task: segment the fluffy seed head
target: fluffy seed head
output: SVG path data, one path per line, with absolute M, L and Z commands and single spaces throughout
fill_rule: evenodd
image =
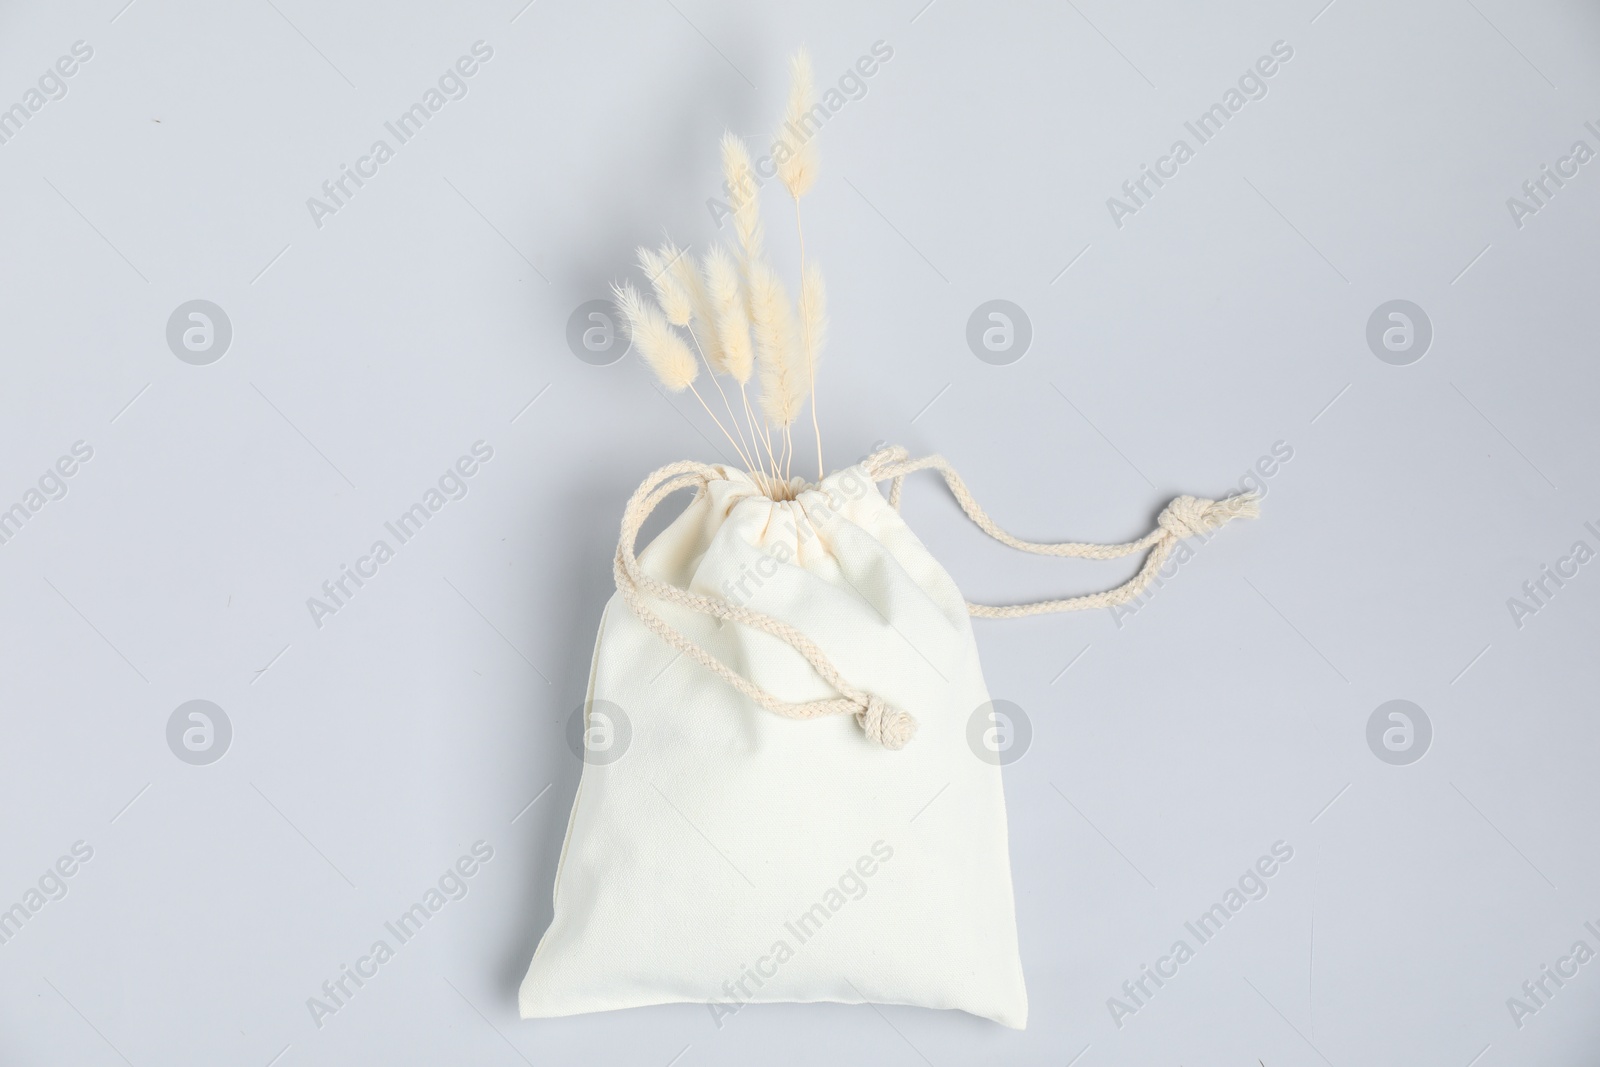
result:
M 713 371 L 727 373 L 718 333 L 716 316 L 704 281 L 693 256 L 686 251 L 680 252 L 669 244 L 662 247 L 660 255 L 669 258 L 671 274 L 679 291 L 684 294 L 692 314 L 690 321 L 686 323 L 700 346 L 707 362 Z
M 699 365 L 694 354 L 655 304 L 640 295 L 630 282 L 612 286 L 616 305 L 629 324 L 634 344 L 647 364 L 669 391 L 678 392 L 688 387 L 698 375 Z
M 750 312 L 756 340 L 757 372 L 761 387 L 760 403 L 769 421 L 781 429 L 793 423 L 804 404 L 809 383 L 797 351 L 796 327 L 792 308 L 782 282 L 766 263 L 757 261 L 749 268 Z
M 645 274 L 668 321 L 675 326 L 689 326 L 692 314 L 692 307 L 689 295 L 683 288 L 673 269 L 676 260 L 682 258 L 682 254 L 669 243 L 656 252 L 644 247 L 638 248 L 636 255 L 641 269 Z
M 719 244 L 711 248 L 704 260 L 706 287 L 717 325 L 716 333 L 720 355 L 719 369 L 728 374 L 740 385 L 747 383 L 752 374 L 754 359 L 747 302 L 737 265 L 725 247 Z
M 815 183 L 818 170 L 818 152 L 816 139 L 821 123 L 812 112 L 814 91 L 811 61 L 807 51 L 801 48 L 790 60 L 791 85 L 783 122 L 778 131 L 774 154 L 779 177 L 795 200 L 806 194 Z
M 728 188 L 735 226 L 744 260 L 748 262 L 761 257 L 764 237 L 759 211 L 759 182 L 748 148 L 742 140 L 728 131 L 723 136 L 721 143 L 722 162 L 725 182 Z

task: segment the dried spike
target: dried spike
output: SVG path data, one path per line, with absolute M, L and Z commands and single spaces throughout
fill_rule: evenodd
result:
M 646 363 L 669 391 L 679 392 L 691 385 L 699 373 L 698 360 L 658 307 L 642 296 L 630 282 L 613 286 L 613 293 L 619 310 L 629 323 L 634 345 Z
M 811 61 L 808 52 L 802 48 L 790 60 L 791 85 L 783 122 L 778 131 L 774 154 L 778 175 L 794 199 L 798 200 L 808 192 L 816 181 L 818 170 L 818 152 L 816 137 L 822 124 L 814 112 L 814 90 Z
M 760 258 L 763 251 L 764 235 L 759 212 L 759 181 L 748 148 L 742 140 L 730 132 L 724 134 L 721 143 L 722 164 L 743 260 L 747 264 Z
M 799 414 L 807 395 L 808 383 L 798 357 L 796 331 L 793 310 L 782 282 L 767 264 L 758 261 L 750 265 L 750 307 L 756 342 L 756 368 L 761 387 L 760 404 L 769 421 L 777 428 L 789 427 Z
M 692 316 L 692 308 L 688 293 L 682 287 L 672 268 L 675 260 L 683 255 L 668 243 L 658 253 L 642 246 L 636 251 L 638 262 L 650 283 L 663 313 L 672 325 L 683 327 L 688 326 Z
M 721 345 L 718 335 L 715 312 L 703 278 L 692 255 L 686 251 L 680 252 L 668 243 L 661 249 L 661 255 L 666 256 L 671 251 L 669 270 L 677 287 L 684 295 L 691 312 L 687 325 L 698 342 L 706 361 L 714 372 L 727 373 Z
M 746 299 L 736 262 L 720 243 L 707 252 L 704 263 L 707 290 L 716 319 L 718 342 L 721 354 L 721 369 L 742 386 L 748 382 L 753 370 L 754 354 L 750 333 L 750 322 Z

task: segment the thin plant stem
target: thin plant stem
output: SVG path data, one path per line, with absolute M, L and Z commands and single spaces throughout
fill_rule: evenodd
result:
M 764 423 L 775 437 L 774 470 L 774 480 L 781 483 L 784 453 L 783 444 L 783 431 L 781 427 L 774 428 L 763 411 L 762 416 Z
M 740 382 L 740 396 L 746 419 L 751 431 L 751 437 L 757 444 L 765 447 L 765 458 L 761 448 L 754 448 L 755 457 L 759 460 L 760 473 L 758 480 L 764 480 L 770 465 L 770 443 L 760 431 L 756 417 L 748 400 L 748 396 L 745 383 Z
M 745 443 L 744 432 L 718 379 L 715 371 L 705 353 L 692 326 L 690 326 L 689 331 L 702 362 L 706 366 L 707 372 L 721 397 L 741 444 Z M 745 448 L 739 448 L 741 457 L 747 466 L 747 470 L 753 470 L 755 465 Z M 753 444 L 749 445 L 753 452 Z
M 739 453 L 744 462 L 749 463 L 748 459 L 718 418 L 693 384 L 689 382 L 688 387 L 693 394 L 713 421 Z
M 776 439 L 775 471 L 774 475 L 775 480 L 781 484 L 785 481 L 783 472 L 786 454 L 784 443 L 785 436 L 783 427 L 777 427 L 776 432 Z
M 806 343 L 811 405 L 811 414 L 817 451 L 818 483 L 822 482 L 825 472 L 823 461 L 820 427 L 817 414 L 817 401 L 815 371 L 815 358 L 812 346 L 814 340 L 810 335 L 810 327 L 806 317 L 802 315 L 803 327 L 806 331 Z M 805 243 L 801 221 L 799 197 L 794 197 L 796 227 L 799 244 L 802 291 L 804 287 L 805 273 Z
M 741 396 L 747 419 L 751 428 L 751 436 L 765 446 L 766 454 L 775 476 L 776 462 L 771 446 L 770 434 L 762 423 L 761 433 L 757 434 L 757 418 L 748 400 L 747 390 L 744 383 L 740 383 Z

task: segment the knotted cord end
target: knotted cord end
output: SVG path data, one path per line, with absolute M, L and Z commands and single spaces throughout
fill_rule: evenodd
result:
M 1210 533 L 1236 518 L 1256 518 L 1259 514 L 1258 496 L 1253 493 L 1231 495 L 1218 500 L 1210 500 L 1188 496 L 1180 496 L 1171 501 L 1158 517 L 1158 525 L 1178 539 Z
M 919 725 L 909 713 L 888 704 L 876 696 L 869 696 L 865 707 L 856 713 L 857 720 L 867 737 L 889 750 L 899 750 L 912 740 Z

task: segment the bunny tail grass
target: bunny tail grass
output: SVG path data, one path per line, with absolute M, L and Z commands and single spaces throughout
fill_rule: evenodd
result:
M 797 348 L 796 327 L 792 307 L 782 283 L 767 263 L 756 261 L 749 266 L 751 315 L 757 344 L 757 373 L 761 387 L 760 404 L 769 421 L 786 434 L 798 415 L 806 397 L 807 381 Z
M 790 59 L 791 85 L 784 119 L 777 132 L 774 156 L 779 177 L 793 198 L 799 200 L 815 185 L 818 171 L 818 154 L 815 136 L 821 125 L 812 112 L 814 93 L 812 66 L 808 52 L 802 48 Z
M 764 234 L 760 218 L 758 197 L 759 187 L 754 166 L 748 148 L 740 138 L 729 132 L 724 134 L 721 143 L 722 163 L 736 230 L 743 258 L 746 264 L 760 258 L 763 252 Z
M 689 326 L 693 312 L 689 295 L 672 269 L 676 258 L 681 258 L 682 253 L 668 243 L 657 252 L 641 246 L 636 252 L 638 263 L 651 285 L 661 309 L 670 324 L 681 327 Z
M 701 348 L 706 361 L 713 372 L 728 373 L 722 345 L 718 335 L 716 314 L 704 281 L 693 256 L 686 251 L 680 251 L 669 243 L 662 248 L 660 254 L 665 257 L 671 252 L 669 271 L 677 287 L 685 296 L 691 311 L 691 317 L 688 325 Z
M 750 405 L 746 388 L 754 368 L 754 354 L 747 296 L 738 266 L 732 254 L 721 244 L 716 244 L 707 252 L 703 265 L 707 289 L 716 318 L 718 335 L 725 371 L 739 386 L 742 403 L 752 439 L 763 446 L 775 472 L 769 433 L 758 422 Z
M 737 264 L 723 246 L 715 245 L 707 254 L 704 261 L 706 289 L 715 319 L 717 338 L 722 360 L 721 369 L 742 386 L 747 383 L 752 373 L 754 357 L 750 334 L 750 321 Z
M 706 287 L 693 257 L 668 241 L 658 251 L 652 265 L 659 264 L 670 283 L 665 287 L 679 306 L 677 315 L 668 313 L 669 321 L 687 328 L 696 349 L 710 372 L 710 377 L 738 436 L 737 442 L 696 391 L 696 396 L 736 449 L 747 468 L 752 465 L 743 430 L 717 374 L 726 372 L 717 333 L 715 316 Z M 649 257 L 641 256 L 642 264 Z
M 613 286 L 613 294 L 618 308 L 629 324 L 633 340 L 645 362 L 669 391 L 679 392 L 691 386 L 699 371 L 698 360 L 658 307 L 641 296 L 630 282 Z

